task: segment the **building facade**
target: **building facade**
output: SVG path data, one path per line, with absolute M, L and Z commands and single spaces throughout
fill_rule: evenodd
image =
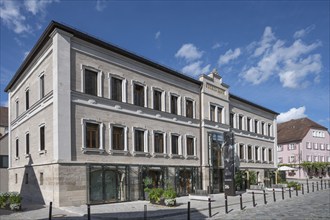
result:
M 229 115 L 244 111 L 248 114 L 253 114 L 253 118 L 271 124 L 272 134 L 276 134 L 275 112 L 229 94 L 228 86 L 222 83 L 221 77 L 215 72 L 196 80 L 71 28 L 52 21 L 5 90 L 8 92 L 10 118 L 9 137 L 10 152 L 9 173 L 10 191 L 20 191 L 24 197 L 43 203 L 51 201 L 57 206 L 61 206 L 145 199 L 143 179 L 147 177 L 151 178 L 155 187 L 164 187 L 165 182 L 171 184 L 179 195 L 186 195 L 198 189 L 206 189 L 210 187 L 217 193 L 223 190 L 219 180 L 223 166 L 220 146 L 223 141 L 220 136 L 226 131 L 232 131 L 239 136 L 240 131 L 231 128 Z M 266 148 L 276 145 L 276 138 L 271 135 L 250 135 L 251 144 L 257 144 Z M 216 168 L 210 158 L 213 154 L 210 145 L 217 144 L 218 159 Z M 275 168 L 275 164 L 269 163 L 265 164 L 259 163 L 257 167 Z
M 316 163 L 314 162 L 330 163 L 330 142 L 329 133 L 326 127 L 322 126 L 307 118 L 302 118 L 278 124 L 278 164 L 288 164 L 298 169 L 295 171 L 287 171 L 287 178 L 296 179 L 303 179 L 315 177 L 322 177 L 329 178 L 330 174 L 330 167 L 326 167 L 321 170 L 316 170 L 312 168 L 305 168 L 301 165 L 305 162 Z

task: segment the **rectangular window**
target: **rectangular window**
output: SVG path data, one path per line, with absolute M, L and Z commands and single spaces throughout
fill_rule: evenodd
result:
M 29 141 L 30 137 L 29 139 L 29 133 L 27 133 L 26 136 L 26 154 L 30 154 L 30 139 Z
M 44 97 L 45 93 L 45 88 L 44 75 L 41 75 L 40 78 L 40 99 Z
M 86 123 L 86 142 L 86 148 L 99 148 L 99 125 L 94 123 Z
M 272 150 L 273 149 L 268 149 L 268 159 L 270 162 L 273 161 Z
M 161 111 L 162 109 L 162 92 L 157 90 L 154 90 L 153 96 L 154 94 L 153 100 L 154 104 L 153 102 L 154 106 L 153 104 L 155 110 Z
M 145 131 L 141 130 L 135 130 L 134 136 L 135 140 L 135 151 L 142 152 L 144 151 L 144 144 L 145 146 L 144 139 L 144 135 Z
M 117 78 L 111 78 L 111 99 L 113 100 L 122 102 L 122 80 Z
M 217 115 L 219 124 L 220 123 L 222 123 L 222 111 L 223 109 L 219 107 L 217 109 Z
M 318 149 L 318 144 L 317 143 L 313 143 L 313 145 L 314 149 Z
M 259 160 L 259 153 L 258 150 L 259 152 L 259 147 L 255 147 L 255 160 Z
M 178 114 L 178 97 L 173 95 L 171 95 L 171 113 L 174 114 Z
M 45 150 L 45 126 L 41 126 L 43 127 L 40 127 L 40 149 L 41 151 Z
M 230 113 L 230 127 L 234 128 L 234 114 L 232 113 Z
M 283 158 L 281 157 L 278 158 L 278 163 L 283 163 Z
M 192 156 L 194 155 L 194 138 L 188 137 L 187 138 L 186 142 L 187 144 L 187 155 Z
M 330 145 L 328 144 L 326 144 L 326 149 L 330 151 Z
M 319 160 L 318 156 L 314 156 L 314 162 L 318 162 Z
M 242 130 L 243 130 L 243 116 L 241 115 L 239 115 L 239 129 Z
M 277 148 L 277 150 L 278 152 L 283 151 L 283 146 L 282 145 L 278 145 Z
M 19 115 L 19 102 L 17 99 L 15 103 L 16 105 L 16 119 Z
M 308 149 L 312 149 L 312 147 L 310 142 L 306 142 L 306 148 Z
M 271 136 L 271 126 L 272 125 L 268 124 L 268 136 Z
M 289 144 L 288 146 L 288 150 L 295 150 L 296 149 L 296 145 L 294 144 Z
M 265 123 L 263 121 L 261 124 L 261 134 L 264 135 L 265 125 Z
M 155 153 L 163 153 L 164 151 L 164 134 L 162 133 L 155 133 L 154 136 L 154 143 Z
M 255 133 L 258 133 L 258 121 L 256 119 L 254 122 Z
M 252 160 L 252 146 L 248 146 L 248 160 Z
M 251 118 L 247 118 L 247 131 L 251 132 Z
M 25 94 L 26 102 L 26 110 L 30 109 L 29 108 L 29 90 L 26 90 Z
M 186 117 L 191 118 L 193 118 L 193 101 L 191 100 L 186 100 Z
M 179 136 L 175 135 L 172 135 L 171 138 L 171 143 L 172 147 L 171 145 L 172 154 L 178 154 L 179 142 Z
M 144 86 L 136 84 L 134 84 L 134 105 L 135 105 L 143 107 L 145 106 L 144 100 L 145 96 L 144 91 Z
M 210 121 L 215 121 L 215 115 L 216 107 L 212 105 L 210 105 Z
M 92 95 L 97 96 L 97 77 L 98 73 L 96 71 L 88 70 L 90 69 L 85 69 L 85 79 L 84 83 L 85 93 L 88 94 Z
M 15 184 L 19 183 L 18 182 L 18 176 L 16 172 L 15 174 Z
M 0 155 L 0 168 L 8 168 L 9 161 L 8 160 L 8 155 Z
M 43 180 L 44 180 L 43 176 L 43 172 L 41 172 L 40 175 L 40 185 L 43 185 Z
M 112 142 L 113 150 L 124 150 L 124 128 L 122 127 L 113 127 L 112 130 Z
M 16 158 L 20 157 L 19 156 L 19 139 L 16 139 Z
M 244 159 L 244 144 L 240 144 L 239 147 L 240 159 Z
M 265 161 L 265 157 L 266 149 L 264 148 L 262 148 L 262 161 Z
M 324 157 L 325 156 L 320 156 L 320 162 L 325 162 Z
M 312 156 L 311 155 L 307 155 L 307 158 L 306 158 L 308 162 L 312 162 Z
M 295 156 L 289 156 L 289 163 L 294 163 L 295 161 Z
M 320 148 L 321 150 L 325 150 L 324 144 L 320 144 Z

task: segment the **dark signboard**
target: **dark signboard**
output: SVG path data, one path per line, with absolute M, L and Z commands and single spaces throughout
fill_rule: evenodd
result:
M 224 155 L 224 184 L 225 194 L 229 196 L 234 196 L 236 193 L 235 183 L 234 179 L 235 173 L 234 152 L 235 151 L 234 146 L 234 136 L 232 132 L 225 132 L 224 137 L 224 145 L 223 149 Z

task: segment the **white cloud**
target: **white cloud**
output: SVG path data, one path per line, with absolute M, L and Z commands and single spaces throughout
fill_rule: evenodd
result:
M 31 28 L 28 24 L 25 24 L 26 18 L 22 13 L 20 10 L 21 6 L 19 2 L 13 1 L 6 1 L 2 0 L 1 2 L 0 0 L 0 17 L 2 21 L 8 28 L 13 30 L 15 33 L 19 34 L 25 32 L 29 32 Z
M 25 0 L 24 3 L 25 6 L 27 11 L 31 12 L 34 16 L 35 15 L 40 12 L 41 13 L 45 13 L 45 9 L 47 5 L 52 3 L 53 2 L 55 1 L 51 0 Z M 57 2 L 59 1 L 54 0 Z
M 216 49 L 221 47 L 220 43 L 215 43 L 212 47 L 212 49 Z
M 157 33 L 156 31 L 155 38 L 156 40 L 159 39 L 159 38 L 161 34 L 161 32 L 159 30 Z
M 100 12 L 104 10 L 107 6 L 107 1 L 105 0 L 97 0 L 96 3 L 95 9 Z
M 307 117 L 307 115 L 305 113 L 306 109 L 305 106 L 301 106 L 303 107 L 296 108 L 292 108 L 288 111 L 283 113 L 279 113 L 281 114 L 277 116 L 277 122 L 280 123 L 288 121 L 292 119 L 297 119 Z
M 293 88 L 304 87 L 310 83 L 306 80 L 309 76 L 313 76 L 316 83 L 319 79 L 319 74 L 322 68 L 321 55 L 319 54 L 311 54 L 315 49 L 321 46 L 321 42 L 317 41 L 311 44 L 306 44 L 299 39 L 295 40 L 292 45 L 286 46 L 284 41 L 277 39 L 272 32 L 270 27 L 266 27 L 262 39 L 258 42 L 254 42 L 249 45 L 247 49 L 252 53 L 251 59 L 255 59 L 260 58 L 256 65 L 249 66 L 245 66 L 241 75 L 240 76 L 249 82 L 256 85 L 266 81 L 272 76 L 274 75 L 278 76 L 283 87 Z
M 302 29 L 300 30 L 295 32 L 293 36 L 293 37 L 297 39 L 297 38 L 301 38 L 305 36 L 311 32 L 315 27 L 315 25 L 311 25 L 307 27 L 308 28 Z
M 223 65 L 229 63 L 230 61 L 235 59 L 239 57 L 241 53 L 241 50 L 238 48 L 236 48 L 233 52 L 231 49 L 226 52 L 225 54 L 220 56 L 218 62 L 219 65 Z
M 197 76 L 201 74 L 208 73 L 210 70 L 210 66 L 209 64 L 203 67 L 202 66 L 203 62 L 201 61 L 197 61 L 192 63 L 191 63 L 188 65 L 184 67 L 183 66 L 182 72 L 186 74 L 191 74 L 189 75 Z
M 201 58 L 202 57 L 204 52 L 203 51 L 199 51 L 194 45 L 189 43 L 190 44 L 185 44 L 179 49 L 175 55 L 176 58 L 183 58 L 187 61 L 190 62 Z

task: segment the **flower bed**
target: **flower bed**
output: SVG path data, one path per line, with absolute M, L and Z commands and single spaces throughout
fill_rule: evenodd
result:
M 18 192 L 0 192 L 0 208 L 3 209 L 10 209 L 14 211 L 18 211 L 21 210 L 21 202 L 22 198 Z

